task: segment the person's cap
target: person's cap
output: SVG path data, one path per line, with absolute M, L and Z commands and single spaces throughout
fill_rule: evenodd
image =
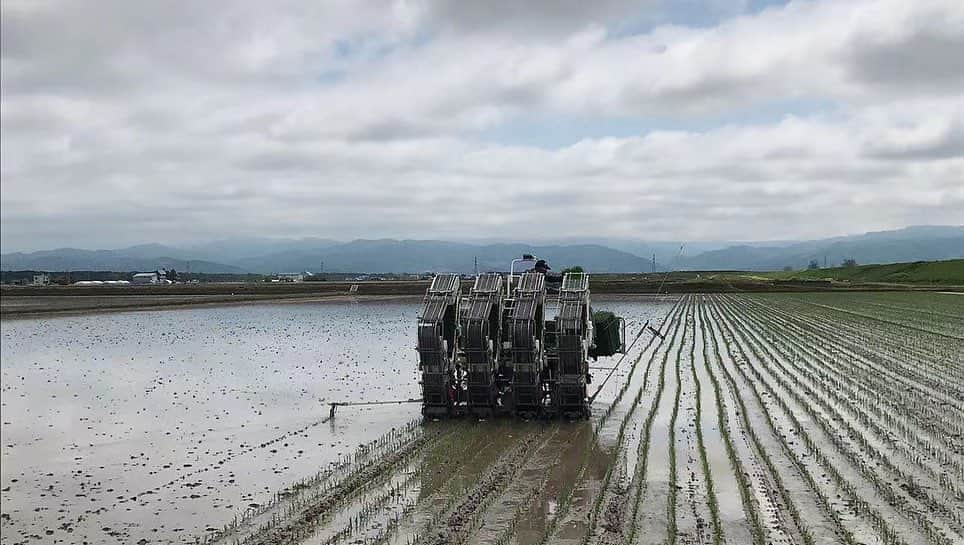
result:
M 537 268 L 544 268 L 547 270 L 551 270 L 551 268 L 547 263 L 545 260 L 541 259 L 536 262 L 536 263 L 534 267 Z

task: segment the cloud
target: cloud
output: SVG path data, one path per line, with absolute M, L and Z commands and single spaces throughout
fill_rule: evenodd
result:
M 795 2 L 754 13 L 740 12 L 707 27 L 667 18 L 665 5 L 610 2 L 590 13 L 577 1 L 554 10 L 539 3 L 356 2 L 206 3 L 141 4 L 121 2 L 3 2 L 0 118 L 3 250 L 61 245 L 106 246 L 131 242 L 198 240 L 244 234 L 337 237 L 507 237 L 616 236 L 632 238 L 797 238 L 921 223 L 955 223 L 964 200 L 964 113 L 960 48 L 964 43 L 964 7 L 954 1 L 843 1 Z M 485 131 L 532 118 L 632 120 L 639 134 L 590 138 L 577 134 L 563 145 L 519 146 L 484 138 Z M 818 104 L 802 113 L 780 104 Z M 626 21 L 648 21 L 635 34 Z
M 595 2 L 586 2 L 578 0 L 566 0 L 519 2 L 511 0 L 499 0 L 477 3 L 454 2 L 447 0 L 427 0 L 414 3 L 425 23 L 441 29 L 456 32 L 491 32 L 530 35 L 556 34 L 571 32 L 587 25 L 611 25 L 627 18 L 652 18 L 661 6 L 661 2 L 632 2 L 624 0 L 603 0 Z

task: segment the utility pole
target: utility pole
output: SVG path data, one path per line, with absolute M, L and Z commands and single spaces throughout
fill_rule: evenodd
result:
M 823 268 L 827 268 L 827 256 L 825 253 L 823 261 Z
M 652 258 L 652 273 L 655 273 L 656 271 L 656 255 L 657 254 L 653 253 Z
M 476 255 L 474 258 L 474 272 L 475 276 L 478 276 L 478 259 Z

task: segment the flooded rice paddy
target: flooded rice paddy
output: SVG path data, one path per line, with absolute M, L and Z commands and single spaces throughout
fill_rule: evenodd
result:
M 411 331 L 417 309 L 413 303 L 366 305 L 280 305 L 130 313 L 2 322 L 3 542 L 50 534 L 70 542 L 187 542 L 267 501 L 290 482 L 312 475 L 356 447 L 417 416 L 417 407 L 410 405 L 354 410 L 351 415 L 320 424 L 327 411 L 323 401 L 359 398 L 406 398 L 416 394 L 415 371 L 411 361 Z
M 326 401 L 417 398 L 414 345 L 417 302 L 266 305 L 2 321 L 2 542 L 127 543 L 514 543 L 952 544 L 964 542 L 964 306 L 953 294 L 767 294 L 597 300 L 596 305 L 626 317 L 631 334 L 649 319 L 664 337 L 640 336 L 594 404 L 590 420 L 577 422 L 524 422 L 515 420 L 422 422 L 418 404 L 343 408 L 330 420 Z M 618 363 L 614 357 L 593 364 L 603 369 Z M 606 370 L 598 369 L 592 388 L 599 387 Z
M 294 304 L 138 312 L 2 321 L 2 536 L 5 544 L 33 540 L 100 543 L 190 543 L 274 501 L 290 485 L 311 478 L 394 428 L 400 429 L 419 417 L 418 404 L 344 408 L 329 422 L 327 401 L 418 398 L 414 332 L 418 300 L 403 302 Z M 636 305 L 617 303 L 606 307 L 626 311 Z M 644 319 L 659 306 L 637 313 Z

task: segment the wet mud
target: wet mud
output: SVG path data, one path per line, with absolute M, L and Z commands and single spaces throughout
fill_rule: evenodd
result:
M 944 322 L 960 308 L 935 294 L 919 307 L 911 295 L 831 300 L 794 295 L 645 297 L 596 302 L 627 318 L 631 334 L 649 319 L 664 337 L 646 337 L 623 358 L 599 359 L 593 388 L 601 388 L 589 419 L 577 421 L 423 420 L 414 405 L 343 408 L 331 419 L 324 402 L 418 397 L 412 338 L 416 305 L 409 302 L 235 307 L 10 321 L 3 324 L 3 542 L 301 544 L 446 544 L 789 543 L 911 543 L 949 545 L 962 539 L 964 474 L 961 453 L 955 452 L 964 416 L 945 402 L 964 391 L 961 328 Z M 871 392 L 887 390 L 895 380 L 914 398 L 903 405 Z M 908 438 L 900 443 L 884 433 L 888 426 Z

